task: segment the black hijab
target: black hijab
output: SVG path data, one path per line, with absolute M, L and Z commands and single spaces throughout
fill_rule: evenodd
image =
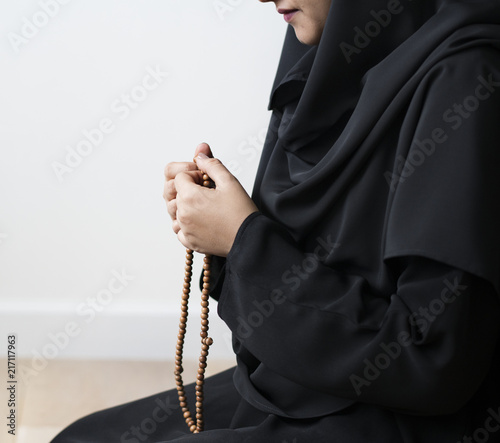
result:
M 360 182 L 377 150 L 385 149 L 393 168 L 381 171 L 391 192 L 379 198 L 387 201 L 387 217 L 383 226 L 385 258 L 414 252 L 460 268 L 485 278 L 500 291 L 499 183 L 493 166 L 498 164 L 498 135 L 490 133 L 481 134 L 485 150 L 480 159 L 466 150 L 472 137 L 464 136 L 465 130 L 482 131 L 479 126 L 456 130 L 451 121 L 443 123 L 444 115 L 448 108 L 475 91 L 464 90 L 464 97 L 447 96 L 442 92 L 431 95 L 432 79 L 455 65 L 457 58 L 477 48 L 488 54 L 487 59 L 500 59 L 500 0 L 333 0 L 319 46 L 305 46 L 298 41 L 292 28 L 288 30 L 269 106 L 274 112 L 257 176 L 253 197 L 264 214 L 284 225 L 298 242 L 305 241 L 335 210 L 353 184 Z M 455 149 L 453 164 L 445 164 L 451 157 L 429 152 L 421 168 L 408 162 L 417 143 L 432 136 L 436 126 L 425 127 L 427 114 L 435 112 L 433 124 L 445 125 L 446 134 L 435 133 L 447 139 L 442 145 Z M 493 97 L 500 79 L 485 71 L 480 81 Z M 489 121 L 499 117 L 498 106 L 491 100 L 480 104 Z M 432 202 L 432 189 L 441 189 L 440 201 Z M 461 195 L 456 194 L 455 178 L 459 184 L 462 175 Z M 447 180 L 442 174 L 449 174 L 450 189 L 442 189 Z M 413 177 L 404 177 L 408 168 L 416 170 Z M 470 172 L 470 162 L 478 163 L 477 168 Z M 448 112 L 448 120 L 460 118 Z M 413 156 L 421 157 L 423 152 L 415 152 Z M 441 166 L 441 174 L 433 174 Z

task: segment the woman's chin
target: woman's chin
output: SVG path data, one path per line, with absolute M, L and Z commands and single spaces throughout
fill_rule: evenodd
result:
M 296 27 L 294 26 L 296 36 L 298 40 L 302 43 L 306 45 L 313 46 L 318 44 L 320 40 L 321 36 L 321 32 L 311 32 L 310 30 L 306 30 L 302 28 Z

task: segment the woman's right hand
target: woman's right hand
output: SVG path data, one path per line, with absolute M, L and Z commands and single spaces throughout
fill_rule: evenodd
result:
M 178 234 L 180 227 L 176 217 L 177 209 L 176 199 L 177 193 L 175 186 L 175 178 L 179 173 L 199 170 L 197 166 L 194 162 L 172 162 L 167 164 L 164 171 L 165 177 L 164 191 L 163 196 L 166 202 L 168 212 L 173 222 L 172 226 L 175 234 Z M 200 152 L 210 157 L 213 157 L 211 150 L 208 144 L 202 143 L 195 148 L 194 158 L 196 158 Z

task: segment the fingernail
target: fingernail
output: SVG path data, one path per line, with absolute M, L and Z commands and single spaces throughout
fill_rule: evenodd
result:
M 209 157 L 205 154 L 201 152 L 199 153 L 198 153 L 197 157 L 201 159 L 208 159 Z

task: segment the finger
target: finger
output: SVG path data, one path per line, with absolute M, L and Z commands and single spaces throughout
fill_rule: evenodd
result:
M 181 192 L 194 185 L 200 185 L 202 182 L 202 174 L 197 169 L 196 171 L 192 171 L 180 173 L 174 178 L 175 184 L 175 188 L 177 193 Z
M 182 230 L 179 230 L 177 234 L 177 237 L 180 242 L 184 247 L 188 249 L 192 249 L 191 244 L 190 246 Z
M 209 176 L 216 186 L 219 186 L 229 182 L 235 178 L 224 165 L 218 159 L 205 157 L 202 155 L 198 155 L 196 158 L 196 163 L 200 170 L 204 171 Z
M 174 179 L 177 174 L 184 172 L 192 171 L 197 170 L 197 165 L 193 162 L 171 162 L 166 165 L 164 169 L 164 173 L 166 180 Z
M 196 147 L 194 156 L 195 158 L 201 153 L 205 154 L 208 157 L 212 158 L 213 156 L 210 146 L 206 143 L 201 143 Z
M 176 218 L 177 208 L 177 202 L 175 198 L 167 203 L 167 209 L 168 213 L 173 221 L 175 221 L 177 217 Z
M 172 224 L 172 228 L 175 234 L 177 235 L 181 229 L 180 226 L 179 222 L 176 220 L 174 220 Z
M 175 183 L 173 179 L 170 179 L 164 183 L 164 188 L 163 197 L 166 201 L 167 203 L 172 200 L 176 198 L 176 196 L 177 192 L 175 187 Z

